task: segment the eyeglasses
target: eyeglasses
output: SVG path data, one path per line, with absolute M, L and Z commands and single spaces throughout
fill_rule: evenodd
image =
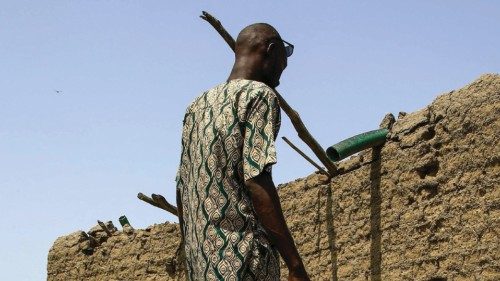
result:
M 284 44 L 286 44 L 285 47 L 285 49 L 287 57 L 289 57 L 293 54 L 294 46 L 294 45 L 282 39 L 281 39 Z

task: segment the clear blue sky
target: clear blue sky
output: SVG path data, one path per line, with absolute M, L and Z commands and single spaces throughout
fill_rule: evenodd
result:
M 311 3 L 307 1 L 240 1 L 189 2 L 185 1 L 79 0 L 40 1 L 0 0 L 0 209 L 2 250 L 0 254 L 0 269 L 3 280 L 45 280 L 47 253 L 55 238 L 80 229 L 87 230 L 98 220 L 112 220 L 118 226 L 117 218 L 125 213 L 134 227 L 143 227 L 175 218 L 136 199 L 136 193 L 161 193 L 174 203 L 174 178 L 179 159 L 181 122 L 185 108 L 195 96 L 226 79 L 232 65 L 233 54 L 216 32 L 198 17 L 202 10 L 208 10 L 218 17 L 234 37 L 246 25 L 256 22 L 269 22 L 279 30 L 283 38 L 297 46 L 283 75 L 279 90 L 292 106 L 298 110 L 312 133 L 325 147 L 352 135 L 376 128 L 386 112 L 411 112 L 426 106 L 439 94 L 462 86 L 484 73 L 500 71 L 500 1 L 412 1 L 328 1 Z M 309 174 L 315 170 L 279 139 L 277 143 L 279 162 L 274 170 L 275 182 L 283 183 Z M 298 139 L 285 114 L 280 136 L 286 136 L 312 155 Z

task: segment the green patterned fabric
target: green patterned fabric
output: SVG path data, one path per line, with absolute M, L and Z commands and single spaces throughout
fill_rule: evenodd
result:
M 276 163 L 275 141 L 280 125 L 280 112 L 277 99 L 272 89 L 260 82 L 237 79 L 219 85 L 198 97 L 188 108 L 185 115 L 182 136 L 182 151 L 180 164 L 177 176 L 177 187 L 181 193 L 184 222 L 185 247 L 189 280 L 279 280 L 279 255 L 269 241 L 265 231 L 256 218 L 249 193 L 243 182 L 260 174 L 265 169 L 271 173 L 271 165 Z

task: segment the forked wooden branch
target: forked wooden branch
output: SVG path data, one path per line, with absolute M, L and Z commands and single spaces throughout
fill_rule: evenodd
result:
M 310 133 L 302 121 L 297 111 L 295 111 L 277 91 L 273 89 L 278 99 L 280 106 L 285 112 L 291 121 L 300 138 L 308 145 L 328 171 L 330 178 L 338 174 L 336 165 L 329 159 L 324 150 Z M 200 17 L 212 25 L 215 29 L 224 39 L 232 50 L 235 51 L 235 41 L 232 36 L 228 33 L 222 25 L 221 22 L 204 10 Z
M 275 94 L 277 95 L 280 106 L 283 109 L 290 119 L 300 139 L 310 147 L 310 148 L 318 158 L 328 171 L 329 177 L 333 177 L 339 173 L 336 166 L 328 157 L 323 149 L 311 134 L 303 123 L 298 112 L 291 108 L 291 107 L 278 92 L 274 90 Z
M 282 139 L 293 149 L 307 161 L 319 170 L 319 172 L 327 176 L 329 176 L 329 173 L 326 171 L 309 157 L 296 146 L 289 140 L 285 137 L 283 135 Z
M 167 211 L 176 216 L 178 216 L 178 212 L 177 207 L 171 204 L 161 195 L 156 194 L 152 194 L 151 198 L 147 196 L 142 193 L 138 193 L 137 197 L 141 200 L 154 206 Z

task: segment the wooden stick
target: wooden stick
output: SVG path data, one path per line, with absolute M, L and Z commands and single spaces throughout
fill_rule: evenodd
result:
M 214 28 L 221 36 L 226 42 L 233 51 L 234 53 L 235 49 L 235 41 L 233 38 L 222 25 L 220 21 L 207 12 L 206 11 L 202 11 L 202 15 L 200 17 L 205 20 L 214 27 Z
M 156 194 L 152 194 L 152 198 L 161 208 L 166 210 L 175 215 L 178 216 L 178 211 L 177 207 L 169 203 L 162 195 Z
M 151 198 L 147 196 L 142 193 L 138 193 L 137 197 L 141 200 L 154 206 L 164 210 L 176 216 L 178 216 L 178 211 L 176 207 L 168 202 L 162 195 L 154 194 L 152 194 L 152 198 Z
M 87 234 L 87 237 L 90 243 L 89 242 L 89 246 L 93 248 L 99 245 L 100 245 L 99 241 L 93 236 L 89 234 Z
M 110 237 L 112 236 L 112 234 L 105 224 L 101 221 L 99 220 L 97 221 L 101 228 L 105 231 L 109 238 Z
M 306 160 L 310 163 L 320 171 L 320 173 L 324 174 L 328 176 L 330 174 L 326 171 L 315 162 L 303 152 L 296 146 L 290 141 L 285 137 L 283 135 L 282 139 L 293 149 Z
M 277 91 L 273 89 L 278 99 L 279 105 L 283 109 L 290 119 L 299 136 L 311 149 L 326 168 L 328 170 L 328 174 L 330 178 L 338 174 L 336 165 L 330 160 L 323 149 L 310 133 L 302 121 L 299 114 L 295 111 Z M 233 51 L 235 50 L 235 41 L 222 25 L 221 22 L 204 10 L 202 16 L 199 16 L 212 25 L 228 44 Z
M 307 128 L 303 123 L 298 112 L 291 108 L 291 107 L 281 95 L 274 89 L 276 95 L 277 95 L 280 106 L 283 109 L 290 119 L 299 137 L 303 142 L 307 144 L 314 153 L 326 168 L 328 172 L 330 178 L 338 174 L 337 168 L 335 164 L 330 160 L 323 149 L 315 139 L 309 132 Z

